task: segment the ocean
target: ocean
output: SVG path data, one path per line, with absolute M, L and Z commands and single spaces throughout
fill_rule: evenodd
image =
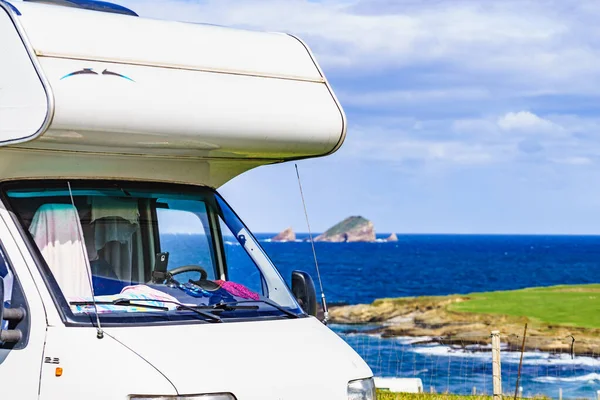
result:
M 465 235 L 398 235 L 399 242 L 353 243 L 315 243 L 324 290 L 329 303 L 361 304 L 386 297 L 458 294 L 561 284 L 600 283 L 600 236 Z M 422 379 L 424 389 L 461 394 L 470 394 L 474 387 L 480 393 L 492 393 L 491 350 L 483 346 L 460 347 L 455 344 L 421 344 L 422 338 L 385 338 L 362 331 L 355 326 L 331 325 L 333 329 L 367 361 L 377 377 L 417 377 Z M 557 399 L 560 388 L 564 398 L 596 398 L 600 385 L 600 357 L 572 357 L 568 354 L 551 355 L 545 352 L 525 352 L 521 382 L 524 396 L 541 394 Z M 256 235 L 289 285 L 292 270 L 304 270 L 311 274 L 318 288 L 317 276 L 310 243 L 303 241 L 308 235 L 297 234 L 299 241 L 281 243 L 268 241 L 275 233 Z M 514 393 L 520 353 L 502 351 L 503 386 L 505 393 Z M 379 240 L 390 235 L 380 234 Z
M 377 298 L 409 296 L 460 294 L 485 291 L 518 289 L 527 287 L 563 284 L 600 283 L 600 236 L 437 235 L 398 235 L 399 242 L 353 243 L 314 243 L 327 299 L 332 302 L 344 302 L 350 304 L 370 303 Z M 308 235 L 297 235 L 299 242 L 267 242 L 275 234 L 257 234 L 258 239 L 288 283 L 293 270 L 302 269 L 312 274 L 316 284 L 316 272 L 310 243 L 301 241 Z M 382 238 L 390 235 L 382 234 L 377 237 Z
M 399 242 L 353 243 L 314 243 L 325 292 L 329 303 L 368 304 L 378 298 L 390 297 L 456 294 L 562 284 L 600 283 L 600 236 L 469 235 L 398 235 Z M 424 338 L 387 338 L 356 332 L 356 326 L 331 325 L 333 329 L 368 362 L 377 377 L 420 377 L 426 391 L 470 394 L 475 386 L 477 393 L 492 393 L 491 364 L 491 350 L 474 346 L 465 349 L 453 344 L 416 344 Z M 525 352 L 521 380 L 524 396 L 542 394 L 556 399 L 561 388 L 564 398 L 596 398 L 600 385 L 600 358 L 571 356 L 567 354 L 552 355 L 541 352 Z M 300 241 L 280 243 L 267 241 L 275 234 L 260 234 L 256 236 L 289 284 L 292 270 L 301 269 L 312 274 L 317 285 L 316 272 L 310 243 L 302 241 L 308 235 L 297 235 Z M 503 389 L 505 393 L 514 393 L 520 353 L 502 351 Z M 382 239 L 390 235 L 382 234 L 377 237 Z

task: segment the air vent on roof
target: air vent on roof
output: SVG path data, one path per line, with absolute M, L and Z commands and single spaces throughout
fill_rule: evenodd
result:
M 98 11 L 114 13 L 133 16 L 139 16 L 133 11 L 120 5 L 103 1 L 95 0 L 24 0 L 26 1 L 59 5 L 84 9 Z

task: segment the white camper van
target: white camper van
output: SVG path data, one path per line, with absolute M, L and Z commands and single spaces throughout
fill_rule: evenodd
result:
M 367 400 L 375 397 L 371 370 L 351 348 L 317 318 L 315 289 L 309 274 L 294 271 L 290 288 L 240 219 L 215 190 L 228 180 L 256 166 L 330 154 L 342 144 L 346 132 L 344 113 L 306 45 L 286 34 L 250 32 L 207 25 L 143 19 L 125 7 L 93 0 L 60 0 L 0 2 L 0 396 L 4 399 L 53 399 L 342 400 Z

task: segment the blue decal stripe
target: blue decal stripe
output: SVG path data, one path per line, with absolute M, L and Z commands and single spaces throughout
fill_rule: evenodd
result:
M 76 71 L 70 73 L 62 77 L 61 80 L 68 77 L 76 75 L 85 74 L 89 74 L 98 75 L 98 73 L 94 71 L 93 72 L 93 68 L 83 68 L 83 69 Z
M 71 72 L 61 77 L 60 80 L 76 75 L 100 75 L 99 73 L 94 71 L 93 68 L 83 68 L 83 69 Z M 115 76 L 123 78 L 132 82 L 136 82 L 134 80 L 122 74 L 110 71 L 106 69 L 104 69 L 101 74 L 102 75 Z
M 132 16 L 138 16 L 138 14 L 131 10 L 123 6 L 116 4 L 104 1 L 96 0 L 25 0 L 23 1 L 38 2 L 48 2 L 53 3 L 59 5 L 65 5 L 74 6 L 78 8 L 96 11 L 106 12 Z
M 16 6 L 15 6 L 9 2 L 4 0 L 0 0 L 0 3 L 6 4 L 9 8 L 19 16 L 21 16 L 22 15 L 20 11 L 18 10 Z

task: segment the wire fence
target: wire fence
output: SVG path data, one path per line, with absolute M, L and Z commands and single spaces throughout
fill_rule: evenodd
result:
M 492 346 L 490 334 L 464 334 L 442 337 L 382 337 L 373 326 L 333 326 L 332 328 L 366 360 L 376 377 L 391 378 L 420 378 L 422 386 L 424 392 L 448 393 L 466 395 L 475 394 L 493 395 Z M 523 336 L 507 335 L 500 333 L 500 356 L 502 391 L 505 396 L 513 397 L 516 393 L 522 397 L 579 398 L 600 399 L 600 349 L 585 345 L 578 347 L 577 336 L 546 337 L 526 337 L 518 389 L 517 383 Z

